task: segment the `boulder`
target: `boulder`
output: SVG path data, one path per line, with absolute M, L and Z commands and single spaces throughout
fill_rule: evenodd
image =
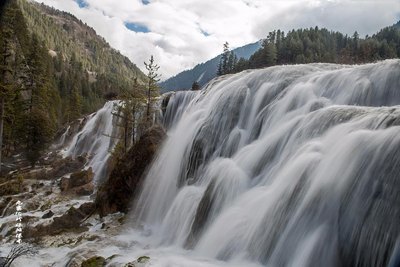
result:
M 60 181 L 60 188 L 62 192 L 72 193 L 81 196 L 87 195 L 91 195 L 92 194 L 94 190 L 94 186 L 92 182 L 94 175 L 92 168 L 87 169 L 89 170 L 84 170 L 76 172 L 72 174 L 71 174 L 70 178 L 62 177 Z
M 60 187 L 61 191 L 66 191 L 68 189 L 69 185 L 69 178 L 65 177 L 62 177 L 60 181 Z
M 82 262 L 81 267 L 101 267 L 106 265 L 106 259 L 100 256 L 96 256 Z
M 54 161 L 51 165 L 51 170 L 47 171 L 46 174 L 46 178 L 49 179 L 55 179 L 63 176 L 69 173 L 76 172 L 82 169 L 84 166 L 87 160 L 84 156 L 80 156 L 75 159 L 73 159 L 70 157 L 65 158 Z
M 91 195 L 94 191 L 94 185 L 93 183 L 89 183 L 84 185 L 83 185 L 79 187 L 73 189 L 70 191 L 79 196 L 86 196 Z
M 54 213 L 50 210 L 41 217 L 44 219 L 51 218 L 54 214 Z
M 59 217 L 54 217 L 53 222 L 50 226 L 50 231 L 51 229 L 54 233 L 61 232 L 64 230 L 71 229 L 77 229 L 80 227 L 81 221 L 91 214 L 94 209 L 94 204 L 90 202 L 89 203 L 85 203 L 81 205 L 77 210 L 73 207 L 72 207 L 63 215 Z
M 95 202 L 101 217 L 111 213 L 120 212 L 126 213 L 128 211 L 130 204 L 142 182 L 147 170 L 166 135 L 164 128 L 160 126 L 156 125 L 147 130 L 143 135 L 115 165 L 108 179 L 98 190 Z
M 92 168 L 87 169 L 89 170 L 84 170 L 76 172 L 71 174 L 68 188 L 72 188 L 84 185 L 89 183 L 92 182 L 94 175 Z
M 88 230 L 88 228 L 84 226 L 81 226 L 82 221 L 86 218 L 90 216 L 95 210 L 95 204 L 92 202 L 88 202 L 83 204 L 78 208 L 71 207 L 66 213 L 61 216 L 53 218 L 53 222 L 47 225 L 37 225 L 34 227 L 24 227 L 23 232 L 23 236 L 28 239 L 38 239 L 42 237 L 42 236 L 59 234 L 65 232 L 83 232 Z

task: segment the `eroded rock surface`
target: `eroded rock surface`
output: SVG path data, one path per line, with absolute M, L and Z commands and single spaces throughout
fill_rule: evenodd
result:
M 164 130 L 161 126 L 154 126 L 147 131 L 146 131 L 139 141 L 135 144 L 121 160 L 117 162 L 108 179 L 99 189 L 96 199 L 96 203 L 98 211 L 101 216 L 116 212 L 127 212 L 131 202 L 134 198 L 137 191 L 140 186 L 145 174 L 166 134 Z

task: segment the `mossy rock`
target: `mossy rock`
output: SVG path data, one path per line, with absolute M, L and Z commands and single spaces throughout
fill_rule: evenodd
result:
M 137 261 L 139 263 L 145 263 L 149 261 L 150 259 L 150 257 L 146 256 L 142 256 L 138 258 Z
M 102 267 L 106 265 L 106 259 L 100 256 L 96 256 L 91 258 L 90 258 L 82 262 L 81 267 Z
M 13 180 L 0 184 L 0 196 L 10 195 L 14 195 L 22 192 L 22 181 L 18 179 L 19 180 Z

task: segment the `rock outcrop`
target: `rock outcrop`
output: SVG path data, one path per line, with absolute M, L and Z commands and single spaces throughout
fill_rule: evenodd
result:
M 151 163 L 161 143 L 166 135 L 164 129 L 160 126 L 153 126 L 152 128 L 148 129 L 136 144 L 134 144 L 123 158 L 117 162 L 110 175 L 108 180 L 99 188 L 96 199 L 96 203 L 100 216 L 104 216 L 111 213 L 120 212 L 127 212 L 136 192 L 140 186 L 148 167 Z
M 38 225 L 34 227 L 28 227 L 24 228 L 23 234 L 24 238 L 29 239 L 39 239 L 44 236 L 49 235 L 55 235 L 59 234 L 63 232 L 82 232 L 87 230 L 87 227 L 81 225 L 85 218 L 94 213 L 95 207 L 94 203 L 88 202 L 83 204 L 78 208 L 71 207 L 66 213 L 58 217 L 54 217 L 52 222 L 47 225 Z
M 91 195 L 93 193 L 94 189 L 93 180 L 94 174 L 91 167 L 87 170 L 84 170 L 76 172 L 70 175 L 70 178 L 64 177 L 61 178 L 60 183 L 60 188 L 62 192 L 71 193 L 81 196 L 87 195 Z

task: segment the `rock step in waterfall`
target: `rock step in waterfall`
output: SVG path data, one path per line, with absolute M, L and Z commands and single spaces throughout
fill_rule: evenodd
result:
M 168 129 L 168 137 L 150 169 L 141 193 L 132 213 L 133 225 L 143 227 L 154 247 L 178 247 L 191 250 L 191 255 L 231 262 L 249 261 L 266 266 L 398 266 L 400 232 L 400 105 L 400 60 L 388 60 L 372 64 L 358 65 L 314 64 L 270 67 L 265 69 L 247 71 L 214 79 L 200 92 L 180 92 L 169 96 L 165 104 L 164 121 Z

